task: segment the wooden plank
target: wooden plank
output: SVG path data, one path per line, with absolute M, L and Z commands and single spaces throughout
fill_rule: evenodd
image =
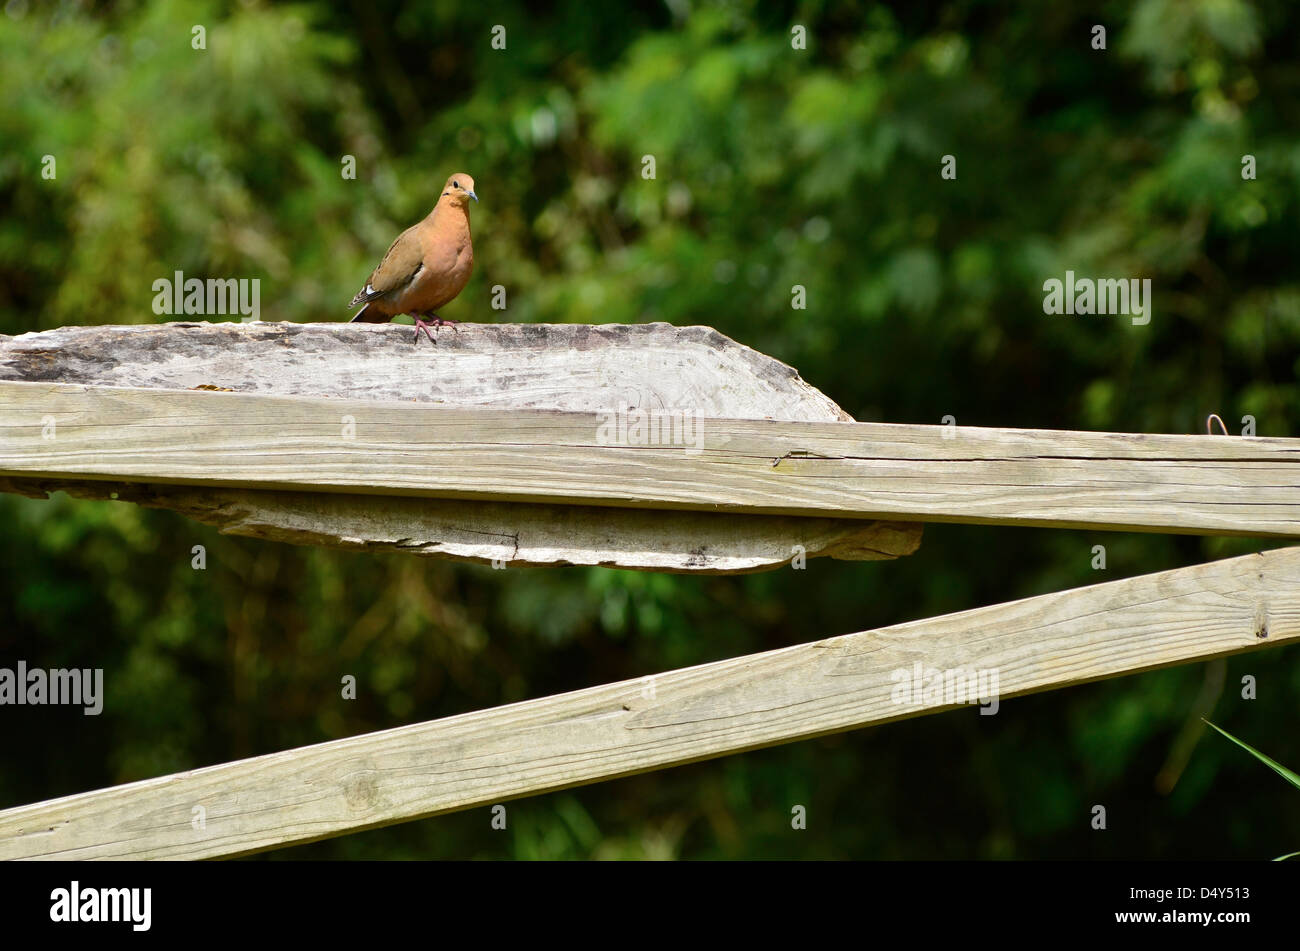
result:
M 402 325 L 180 322 L 158 325 L 70 327 L 0 339 L 0 380 L 43 381 L 151 388 L 221 387 L 244 393 L 581 411 L 626 406 L 689 407 L 698 415 L 836 422 L 851 418 L 789 367 L 707 328 L 664 325 L 469 325 L 439 334 L 439 345 L 411 346 L 412 330 Z M 652 513 L 582 506 L 354 497 L 310 491 L 282 492 L 21 478 L 0 480 L 0 489 L 37 498 L 58 490 L 85 499 L 116 499 L 175 511 L 227 533 L 283 542 L 509 565 L 590 565 L 684 573 L 739 573 L 788 565 L 795 556 L 877 561 L 909 554 L 920 545 L 920 524 L 760 516 L 742 520 L 663 511 Z
M 636 444 L 618 433 L 610 418 L 594 413 L 485 409 L 311 398 L 31 383 L 0 383 L 0 476 L 215 486 L 784 515 L 1057 526 L 1292 537 L 1300 534 L 1300 441 L 1289 439 L 1067 432 L 902 425 L 705 419 L 686 444 Z
M 400 324 L 173 322 L 164 324 L 68 327 L 0 338 L 0 381 L 76 383 L 123 387 L 181 389 L 212 385 L 240 392 L 516 409 L 545 409 L 595 412 L 625 405 L 649 409 L 690 408 L 701 416 L 819 421 L 852 421 L 847 413 L 787 365 L 704 326 L 679 327 L 661 322 L 628 325 L 536 324 L 465 324 L 438 331 L 438 346 L 412 345 L 413 327 Z
M 598 507 L 253 490 L 160 485 L 0 478 L 0 490 L 40 498 L 61 490 L 77 498 L 118 501 L 174 511 L 226 533 L 278 542 L 374 552 L 397 552 L 498 566 L 587 565 L 660 572 L 735 575 L 789 565 L 796 556 L 858 561 L 885 560 L 911 554 L 918 548 L 923 527 L 915 523 L 784 516 L 734 516 L 720 513 L 602 508 Z
M 235 762 L 0 811 L 0 859 L 189 859 L 239 855 L 801 739 L 958 707 L 964 697 L 923 692 L 935 679 L 983 671 L 999 702 L 1018 695 L 1300 640 L 1300 548 L 1288 548 L 927 619 Z M 201 829 L 192 821 L 198 806 L 205 812 Z M 915 677 L 916 690 L 903 689 L 905 677 Z

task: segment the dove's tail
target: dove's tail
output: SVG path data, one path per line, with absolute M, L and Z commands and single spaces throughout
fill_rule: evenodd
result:
M 373 305 L 368 303 L 352 318 L 350 322 L 387 322 L 391 320 L 391 315 L 381 313 Z

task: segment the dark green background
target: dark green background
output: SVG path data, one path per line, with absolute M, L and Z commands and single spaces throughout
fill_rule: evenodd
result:
M 475 277 L 445 317 L 490 321 L 489 288 L 507 287 L 509 321 L 704 323 L 790 364 L 860 420 L 1150 432 L 1203 433 L 1207 413 L 1256 417 L 1259 435 L 1296 436 L 1300 194 L 1300 8 L 1281 0 L 997 3 L 553 3 L 14 3 L 0 17 L 0 332 L 152 320 L 152 281 L 180 269 L 188 276 L 261 278 L 263 320 L 334 321 L 397 231 L 425 214 L 452 170 L 477 178 Z M 0 805 L 12 805 L 897 622 L 1254 551 L 1270 542 L 933 525 L 917 555 L 891 563 L 809 562 L 808 568 L 737 578 L 690 578 L 583 569 L 491 569 L 229 539 L 171 514 L 58 497 L 46 502 L 0 497 L 0 663 L 105 668 L 108 702 L 100 718 L 58 708 L 0 709 Z M 1005 702 L 996 718 L 961 711 L 519 801 L 498 833 L 484 808 L 274 853 L 274 857 L 1265 858 L 1300 848 L 1300 794 L 1223 738 L 1195 734 L 1201 712 L 1286 764 L 1300 767 L 1300 657 L 1293 646 L 1230 659 L 1221 695 L 1202 664 Z M 1117 317 L 1045 317 L 1041 283 L 1065 273 L 1152 279 L 1155 316 L 1146 328 Z M 356 675 L 360 699 L 340 701 L 339 678 Z M 1167 795 L 1155 779 L 1171 758 L 1178 781 Z M 1092 805 L 1107 806 L 1109 830 L 1089 829 Z M 808 807 L 808 830 L 790 830 L 792 805 Z M 939 179 L 942 155 L 957 157 L 957 181 Z M 1259 700 L 1239 699 L 1245 674 L 1258 678 Z M 790 48 L 794 23 L 808 27 L 809 49 Z M 1241 180 L 1241 157 L 1257 157 L 1258 181 Z M 192 545 L 207 546 L 207 571 L 190 568 Z M 1108 569 L 1090 569 L 1093 545 L 1107 545 Z M 191 49 L 192 25 L 207 26 L 207 50 Z M 507 27 L 507 50 L 490 48 L 492 25 Z M 357 180 L 341 179 L 341 156 L 357 157 Z M 793 284 L 807 288 L 807 310 L 790 309 Z M 1091 48 L 1093 23 L 1107 26 L 1107 49 Z M 39 177 L 44 154 L 57 157 L 57 179 Z M 656 156 L 657 179 L 641 179 L 644 154 Z

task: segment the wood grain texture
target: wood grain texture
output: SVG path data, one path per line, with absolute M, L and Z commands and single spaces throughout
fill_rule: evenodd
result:
M 1008 524 L 1291 537 L 1300 534 L 1300 441 L 1290 439 L 1066 432 L 903 425 L 703 419 L 698 452 L 688 446 L 604 444 L 601 414 L 275 396 L 0 382 L 0 475 L 36 479 L 101 480 L 228 487 L 823 517 Z
M 0 478 L 0 490 L 40 498 L 61 490 L 76 498 L 119 501 L 172 510 L 226 533 L 278 542 L 372 552 L 391 551 L 505 567 L 578 564 L 671 573 L 734 574 L 766 570 L 789 564 L 796 555 L 857 561 L 885 560 L 911 554 L 919 547 L 922 527 L 914 523 L 778 516 L 737 516 L 713 513 L 599 508 L 595 507 L 232 489 L 199 489 L 183 486 Z
M 996 671 L 999 703 L 1013 696 L 1300 640 L 1300 547 L 1285 549 L 1092 586 L 826 640 L 100 790 L 0 811 L 0 859 L 189 859 L 239 855 L 873 724 L 955 708 L 951 697 L 898 696 L 900 677 L 915 672 Z M 205 827 L 193 828 L 193 809 L 205 809 Z M 112 704 L 112 676 L 106 680 L 109 709 Z
M 410 327 L 327 324 L 177 322 L 163 325 L 72 327 L 0 339 L 0 380 L 42 381 L 150 388 L 221 387 L 235 392 L 460 405 L 594 411 L 626 405 L 661 411 L 682 405 L 703 416 L 733 416 L 834 422 L 850 417 L 788 367 L 705 327 L 646 325 L 467 325 L 440 333 L 438 349 L 412 346 Z M 512 565 L 590 565 L 684 573 L 738 573 L 779 568 L 796 556 L 875 561 L 912 553 L 920 543 L 920 524 L 762 516 L 743 519 L 558 505 L 355 497 L 317 492 L 276 492 L 67 480 L 0 479 L 0 489 L 39 498 L 56 489 L 85 499 L 117 499 L 176 511 L 227 533 L 283 542 Z
M 636 325 L 464 324 L 438 332 L 438 346 L 413 346 L 410 325 L 174 322 L 148 325 L 70 327 L 0 338 L 0 380 L 171 389 L 216 386 L 244 393 L 429 403 L 474 407 L 523 408 L 595 412 L 617 408 L 620 403 L 656 412 L 686 406 L 702 416 L 845 422 L 852 418 L 790 367 L 704 326 L 677 327 L 662 322 Z

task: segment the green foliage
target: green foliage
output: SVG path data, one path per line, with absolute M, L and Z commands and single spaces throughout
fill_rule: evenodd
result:
M 787 362 L 859 419 L 1147 432 L 1200 432 L 1213 411 L 1236 433 L 1249 413 L 1261 435 L 1296 435 L 1300 291 L 1295 265 L 1300 215 L 1300 143 L 1295 134 L 1297 8 L 1276 0 L 1027 5 L 1004 11 L 977 4 L 556 4 L 163 2 L 7 4 L 0 18 L 0 332 L 19 333 L 67 324 L 154 322 L 152 281 L 172 275 L 261 278 L 264 320 L 346 320 L 346 304 L 392 236 L 425 213 L 451 170 L 476 176 L 476 274 L 445 317 L 489 321 L 491 285 L 507 287 L 510 321 L 705 323 Z M 806 570 L 733 578 L 656 576 L 583 569 L 505 570 L 280 546 L 221 536 L 178 517 L 122 504 L 0 497 L 0 660 L 106 668 L 106 712 L 4 710 L 0 806 L 29 801 L 1004 600 L 1239 554 L 1256 542 L 933 525 L 916 555 L 890 564 L 810 562 Z M 1283 791 L 1231 783 L 1238 765 L 1215 747 L 1197 748 L 1167 799 L 1152 786 L 1202 688 L 1200 669 L 1188 666 L 1004 703 L 998 717 L 953 713 L 511 803 L 506 833 L 482 809 L 285 851 L 281 857 L 1250 857 L 1300 824 Z M 1291 647 L 1230 660 L 1222 703 L 1266 749 L 1290 750 L 1300 678 Z M 1151 278 L 1153 322 L 1043 315 L 1042 282 L 1071 269 L 1081 275 Z M 1247 672 L 1269 688 L 1239 704 L 1233 685 Z M 1113 831 L 1092 833 L 1087 810 L 1105 801 Z M 1108 25 L 1108 50 L 1090 48 L 1093 23 Z M 808 830 L 790 829 L 792 806 L 807 806 Z M 338 699 L 343 676 L 357 677 L 358 699 Z M 808 49 L 791 49 L 793 23 L 807 26 Z M 192 25 L 206 25 L 206 51 L 191 48 Z M 1107 546 L 1107 569 L 1091 570 L 1094 544 Z M 507 27 L 507 50 L 490 47 L 493 25 Z M 940 179 L 942 156 L 956 158 L 957 180 Z M 791 309 L 791 286 L 806 288 L 807 309 Z M 1243 155 L 1256 157 L 1257 179 L 1241 179 Z M 341 177 L 343 156 L 356 157 L 357 179 Z M 41 178 L 44 155 L 56 157 L 57 178 Z M 189 566 L 201 543 L 208 569 Z

